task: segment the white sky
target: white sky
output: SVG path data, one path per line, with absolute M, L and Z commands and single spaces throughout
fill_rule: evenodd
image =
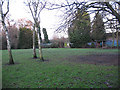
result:
M 60 15 L 57 15 L 61 12 L 57 10 L 52 11 L 44 10 L 41 12 L 40 18 L 41 20 L 41 28 L 46 28 L 48 35 L 49 39 L 52 39 L 53 35 L 54 35 L 54 31 L 57 29 L 60 19 L 58 16 Z M 23 18 L 33 21 L 33 19 L 31 15 L 32 14 L 27 12 L 29 12 L 29 8 L 23 3 L 25 0 L 10 0 L 10 9 L 9 13 L 11 16 L 10 18 L 15 20 L 17 21 L 19 19 Z M 59 38 L 60 37 L 62 36 L 67 37 L 67 35 L 63 33 L 59 34 L 57 34 Z M 57 2 L 61 2 L 65 0 L 48 0 L 50 1 Z M 42 33 L 42 37 L 43 39 L 43 35 Z M 85 1 L 87 0 L 82 0 Z
M 58 25 L 59 21 L 58 23 L 59 19 L 58 15 L 59 11 L 57 10 L 52 10 L 54 11 L 50 10 L 50 11 L 44 9 L 41 13 L 40 17 L 41 21 L 41 28 L 46 28 L 48 35 L 49 39 L 53 39 L 52 38 L 54 34 L 54 31 L 57 29 Z M 18 19 L 23 18 L 30 20 L 33 22 L 33 17 L 32 19 L 31 13 L 27 13 L 29 12 L 29 8 L 23 3 L 25 0 L 10 0 L 10 9 L 9 14 L 11 15 L 11 19 L 13 19 L 17 21 Z M 67 37 L 67 35 L 66 34 L 62 33 L 57 35 L 59 36 L 57 37 L 63 36 Z M 43 35 L 42 33 L 42 37 L 43 39 Z M 60 34 L 64 34 L 65 35 L 62 35 Z
M 52 12 L 52 10 L 48 11 L 49 10 L 43 10 L 41 13 L 40 17 L 41 21 L 41 28 L 46 28 L 48 35 L 49 39 L 53 39 L 52 38 L 54 34 L 55 29 L 56 30 L 59 24 L 61 18 L 59 17 L 58 17 L 61 12 L 57 10 L 53 10 Z M 33 21 L 33 19 L 31 15 L 32 14 L 27 12 L 29 12 L 29 8 L 23 3 L 25 0 L 10 0 L 10 10 L 9 12 L 11 16 L 11 19 L 13 19 L 17 21 L 18 19 L 23 18 Z M 67 33 L 66 35 L 63 31 L 62 33 L 56 33 L 55 34 L 57 34 L 58 37 L 67 37 Z M 50 2 L 57 3 L 61 3 L 65 1 L 66 0 L 49 0 Z M 82 1 L 88 1 L 86 0 L 79 0 Z M 72 2 L 74 1 L 72 0 L 68 0 Z M 43 35 L 42 33 L 42 37 L 43 39 Z

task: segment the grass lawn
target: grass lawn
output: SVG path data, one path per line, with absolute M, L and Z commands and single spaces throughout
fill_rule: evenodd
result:
M 118 66 L 116 65 L 100 65 L 85 63 L 78 63 L 74 62 L 74 58 L 72 63 L 70 60 L 67 60 L 68 57 L 72 57 L 73 58 L 77 56 L 80 56 L 98 53 L 102 54 L 103 53 L 108 53 L 113 54 L 118 52 L 118 50 L 116 49 L 79 49 L 61 48 L 57 49 L 53 48 L 54 49 L 49 48 L 47 49 L 43 49 L 43 55 L 45 60 L 46 61 L 42 62 L 38 59 L 32 59 L 32 49 L 22 49 L 12 50 L 15 63 L 17 64 L 13 65 L 7 65 L 8 61 L 8 54 L 7 50 L 3 50 L 2 53 L 2 87 L 5 88 L 69 88 L 109 88 L 114 88 L 118 87 Z M 38 51 L 37 49 L 37 53 L 38 55 Z

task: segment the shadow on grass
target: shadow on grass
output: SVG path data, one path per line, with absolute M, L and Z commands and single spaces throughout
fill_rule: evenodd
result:
M 13 63 L 15 64 L 10 64 L 8 63 L 2 64 L 6 66 L 11 66 L 21 64 L 17 62 Z
M 40 60 L 40 58 L 38 57 L 36 58 L 31 58 L 31 59 L 36 61 L 39 62 L 49 62 L 49 60 L 48 59 Z

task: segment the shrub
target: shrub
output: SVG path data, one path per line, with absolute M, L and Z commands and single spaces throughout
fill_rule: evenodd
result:
M 96 47 L 94 43 L 92 41 L 91 48 L 95 48 Z
M 32 31 L 30 29 L 24 28 L 20 28 L 20 32 L 19 36 L 18 47 L 20 49 L 25 49 L 32 48 L 33 39 L 32 38 Z

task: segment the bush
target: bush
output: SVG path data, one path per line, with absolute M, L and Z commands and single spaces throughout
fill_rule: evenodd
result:
M 44 48 L 51 48 L 52 43 L 44 43 L 46 44 L 41 44 L 41 47 Z
M 95 48 L 96 47 L 94 43 L 92 43 L 91 46 L 91 48 Z
M 51 48 L 59 48 L 59 44 L 57 43 L 52 43 Z
M 32 48 L 33 41 L 32 36 L 32 31 L 30 29 L 24 28 L 20 28 L 20 32 L 19 36 L 18 47 L 20 49 L 27 49 Z

